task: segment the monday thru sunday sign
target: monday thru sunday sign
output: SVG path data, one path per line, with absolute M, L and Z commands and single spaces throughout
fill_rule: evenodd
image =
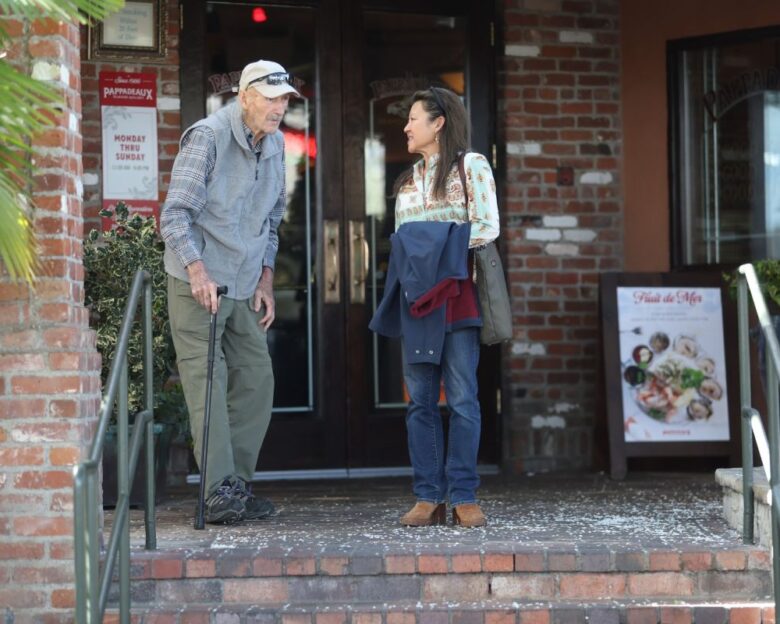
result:
M 120 200 L 127 204 L 131 212 L 158 217 L 159 212 L 158 181 L 157 103 L 156 75 L 152 74 L 121 72 L 99 72 L 99 86 L 102 126 L 103 186 L 103 209 L 112 209 Z M 112 224 L 110 220 L 104 219 L 103 228 L 107 229 Z

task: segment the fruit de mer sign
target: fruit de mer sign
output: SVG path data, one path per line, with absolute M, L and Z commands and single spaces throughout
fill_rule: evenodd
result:
M 103 187 L 103 209 L 112 209 L 120 200 L 127 204 L 132 212 L 157 216 L 159 211 L 158 196 L 158 160 L 156 78 L 154 74 L 119 72 L 99 72 L 99 87 L 102 123 Z M 111 223 L 104 221 L 104 227 Z
M 617 292 L 618 317 L 622 386 L 624 433 L 626 442 L 672 441 L 677 442 L 728 441 L 730 437 L 727 389 L 727 363 L 725 350 L 721 293 L 720 288 L 618 287 Z

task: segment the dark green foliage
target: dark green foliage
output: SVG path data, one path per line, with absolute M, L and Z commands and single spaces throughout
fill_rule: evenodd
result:
M 765 259 L 752 262 L 754 268 L 764 296 L 771 302 L 775 302 L 775 305 L 780 306 L 780 260 L 772 259 Z M 725 281 L 729 287 L 731 295 L 736 298 L 737 281 L 738 273 L 735 271 L 723 275 Z
M 767 259 L 753 263 L 760 283 L 766 296 L 780 306 L 780 261 Z
M 97 334 L 97 346 L 102 358 L 101 380 L 105 387 L 117 345 L 119 332 L 134 277 L 139 268 L 147 270 L 152 278 L 152 333 L 155 406 L 155 421 L 160 422 L 172 422 L 182 427 L 186 426 L 187 414 L 180 385 L 168 383 L 175 363 L 167 308 L 167 277 L 163 263 L 164 245 L 154 218 L 128 214 L 127 206 L 121 202 L 116 205 L 115 225 L 112 230 L 103 233 L 93 230 L 86 239 L 84 253 L 85 285 L 85 303 L 90 312 L 90 324 Z M 132 415 L 143 408 L 143 337 L 142 326 L 143 304 L 140 303 L 130 338 L 128 352 L 129 390 L 129 408 Z M 114 217 L 111 211 L 102 211 L 101 217 Z

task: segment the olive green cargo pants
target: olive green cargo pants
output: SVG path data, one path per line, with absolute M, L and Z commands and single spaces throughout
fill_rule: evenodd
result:
M 251 300 L 237 300 L 221 297 L 217 321 L 206 482 L 207 495 L 216 489 L 224 479 L 235 475 L 249 482 L 254 474 L 259 452 L 270 422 L 273 399 L 274 381 L 266 334 L 257 322 L 263 314 L 252 311 Z M 200 465 L 206 388 L 210 313 L 193 299 L 189 284 L 168 275 L 168 309 L 178 367 L 189 413 L 196 460 Z

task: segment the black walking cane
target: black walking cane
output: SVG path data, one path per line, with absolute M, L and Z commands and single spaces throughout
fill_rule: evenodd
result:
M 213 313 L 210 318 L 209 337 L 207 363 L 207 371 L 206 394 L 203 424 L 202 444 L 200 468 L 200 482 L 198 503 L 194 527 L 197 531 L 204 529 L 205 521 L 204 517 L 205 511 L 205 498 L 207 459 L 211 404 L 214 355 L 216 336 L 217 313 Z M 226 295 L 228 290 L 227 286 L 219 286 L 217 290 L 217 296 Z

